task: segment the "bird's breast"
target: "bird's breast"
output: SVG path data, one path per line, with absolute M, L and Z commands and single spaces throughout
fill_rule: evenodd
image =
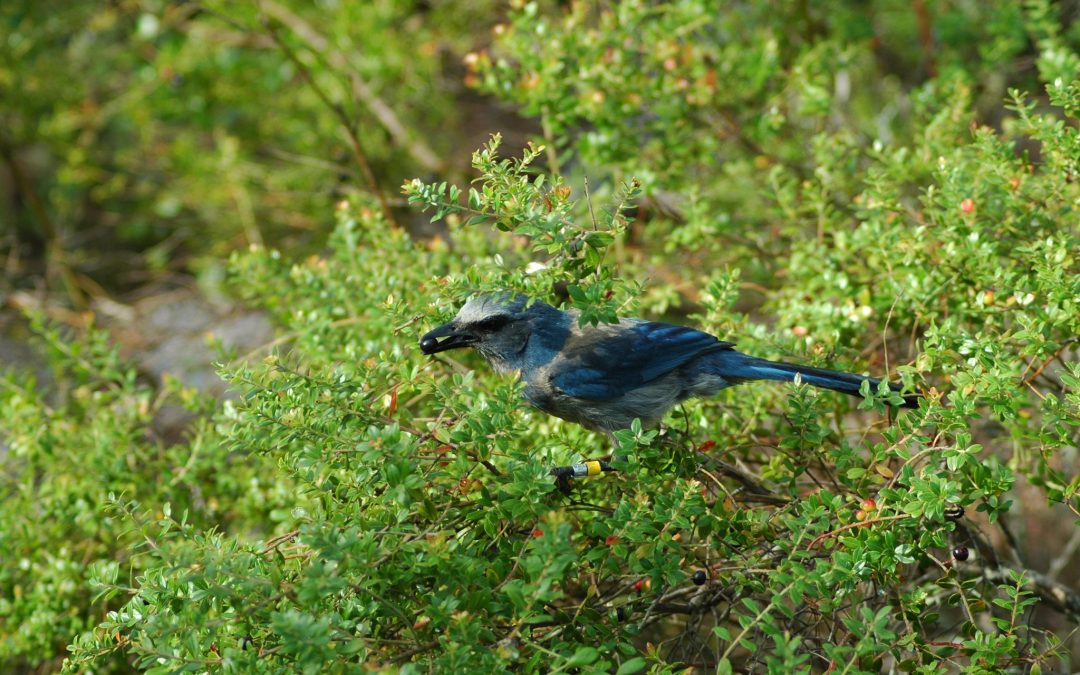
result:
M 547 368 L 532 371 L 527 378 L 523 372 L 523 379 L 525 383 L 524 396 L 531 405 L 549 414 L 557 414 L 555 410 L 555 394 Z

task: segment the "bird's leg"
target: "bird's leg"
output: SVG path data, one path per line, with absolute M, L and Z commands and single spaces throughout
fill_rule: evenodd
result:
M 618 456 L 613 453 L 600 459 L 588 460 L 571 465 L 553 468 L 550 472 L 556 479 L 556 483 L 560 491 L 565 495 L 569 495 L 572 487 L 573 478 L 596 476 L 606 472 L 618 471 L 612 466 L 612 462 L 625 462 L 627 458 L 623 456 Z M 617 440 L 611 434 L 610 438 L 616 451 L 619 446 Z
M 610 464 L 610 459 L 619 459 L 610 457 L 593 460 L 587 460 L 582 462 L 567 466 L 558 467 L 551 469 L 550 474 L 558 478 L 574 478 L 598 475 L 603 472 L 607 472 L 616 470 Z
M 608 458 L 589 460 L 567 466 L 558 467 L 551 469 L 550 474 L 556 478 L 556 484 L 562 494 L 569 495 L 573 478 L 593 476 L 616 470 L 610 464 L 611 459 L 620 459 L 608 456 Z

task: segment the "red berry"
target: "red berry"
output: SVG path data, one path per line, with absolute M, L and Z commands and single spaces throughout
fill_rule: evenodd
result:
M 964 198 L 960 204 L 960 209 L 965 213 L 970 213 L 974 211 L 975 207 L 974 201 L 970 198 Z

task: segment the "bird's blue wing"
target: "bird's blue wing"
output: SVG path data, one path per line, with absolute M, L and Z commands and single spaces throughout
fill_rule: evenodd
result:
M 731 349 L 732 345 L 704 332 L 683 326 L 643 321 L 634 321 L 617 325 L 586 329 L 569 337 L 549 375 L 554 388 L 571 397 L 596 401 L 613 400 L 680 367 L 695 357 L 708 352 Z

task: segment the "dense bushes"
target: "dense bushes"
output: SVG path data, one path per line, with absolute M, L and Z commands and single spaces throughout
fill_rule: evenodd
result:
M 231 290 L 274 316 L 283 333 L 264 353 L 227 362 L 220 371 L 241 396 L 215 405 L 171 384 L 153 390 L 118 363 L 98 332 L 74 342 L 43 328 L 63 390 L 50 399 L 12 375 L 0 393 L 6 440 L 3 542 L 22 562 L 0 575 L 1 658 L 16 664 L 44 664 L 71 641 L 68 671 L 138 668 L 158 671 L 311 672 L 375 669 L 663 672 L 691 667 L 720 671 L 1023 672 L 1071 667 L 1067 626 L 1080 617 L 1063 551 L 1080 518 L 1080 369 L 1074 364 L 1080 325 L 1077 31 L 1053 6 L 846 4 L 822 14 L 807 5 L 712 8 L 692 0 L 667 4 L 576 5 L 568 10 L 523 4 L 498 29 L 491 49 L 467 56 L 470 82 L 540 117 L 544 139 L 507 159 L 496 138 L 475 154 L 472 186 L 411 179 L 403 187 L 408 202 L 447 224 L 443 235 L 419 241 L 387 220 L 376 199 L 340 203 L 326 254 L 300 259 L 260 246 L 231 258 Z M 509 288 L 581 309 L 585 320 L 606 321 L 617 315 L 671 315 L 738 342 L 743 351 L 889 376 L 924 394 L 920 409 L 894 414 L 872 396 L 860 401 L 800 386 L 746 385 L 680 408 L 660 431 L 630 429 L 618 439 L 631 458 L 628 471 L 578 483 L 570 499 L 557 492 L 546 469 L 610 451 L 604 439 L 521 406 L 514 378 L 492 374 L 473 356 L 424 358 L 415 341 L 474 291 Z M 169 446 L 150 434 L 155 410 L 176 398 L 204 415 L 186 442 Z

